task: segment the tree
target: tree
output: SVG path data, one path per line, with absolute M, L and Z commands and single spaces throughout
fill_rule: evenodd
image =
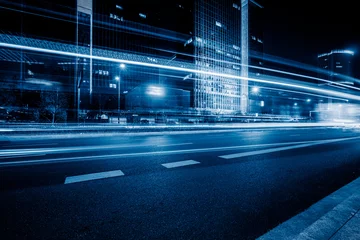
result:
M 66 112 L 67 102 L 67 97 L 66 95 L 61 93 L 60 94 L 58 90 L 55 92 L 42 92 L 41 95 L 41 101 L 40 105 L 42 109 L 46 113 L 50 115 L 52 124 L 56 123 L 54 122 L 62 121 L 66 120 L 67 115 Z

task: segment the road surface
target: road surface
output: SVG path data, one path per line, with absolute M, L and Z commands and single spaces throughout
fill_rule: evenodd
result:
M 287 129 L 261 129 L 235 130 L 224 132 L 209 131 L 177 134 L 166 134 L 111 136 L 94 135 L 89 137 L 56 139 L 48 138 L 33 140 L 28 139 L 2 142 L 0 150 L 0 179 L 1 218 L 0 231 L 1 239 L 255 239 L 360 176 L 360 130 L 351 128 L 291 128 Z

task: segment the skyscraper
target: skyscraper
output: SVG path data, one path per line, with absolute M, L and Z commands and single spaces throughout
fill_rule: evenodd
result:
M 339 83 L 351 85 L 354 85 L 354 83 L 351 79 L 352 75 L 352 60 L 355 52 L 348 50 L 332 50 L 332 51 L 318 55 L 318 66 L 321 70 L 319 73 L 319 75 L 327 80 L 333 81 Z
M 125 70 L 121 70 L 118 63 L 81 58 L 65 59 L 57 56 L 50 59 L 56 66 L 47 69 L 57 69 L 57 77 L 62 76 L 69 79 L 67 85 L 70 90 L 74 89 L 74 105 L 81 102 L 86 110 L 91 105 L 99 105 L 103 95 L 117 95 L 118 91 L 122 98 L 136 87 L 146 84 L 157 84 L 190 91 L 191 100 L 190 108 L 219 113 L 246 113 L 248 102 L 248 85 L 246 77 L 253 72 L 248 72 L 248 65 L 261 65 L 262 42 L 261 17 L 259 13 L 263 7 L 253 0 L 210 0 L 182 0 L 170 1 L 156 0 L 152 1 L 142 0 L 127 1 L 123 0 L 77 0 L 55 1 L 38 0 L 34 1 L 19 0 L 6 2 L 7 10 L 2 9 L 4 23 L 6 19 L 15 24 L 3 28 L 13 34 L 59 42 L 64 42 L 80 47 L 91 55 L 101 51 L 111 54 L 117 52 L 141 55 L 154 64 L 158 64 L 159 60 L 165 65 L 174 62 L 180 64 L 185 63 L 199 71 L 207 71 L 245 77 L 241 81 L 230 78 L 217 77 L 206 74 L 192 74 L 148 67 L 128 66 Z M 40 23 L 46 21 L 54 23 L 50 29 L 44 29 Z M 39 76 L 39 72 L 24 62 L 24 69 L 29 69 Z M 22 18 L 28 23 L 39 23 L 27 28 Z M 81 92 L 81 101 L 75 96 L 77 92 Z M 51 80 L 55 75 L 49 74 L 46 80 Z M 46 67 L 49 60 L 45 58 L 44 64 Z M 254 52 L 258 58 L 252 58 Z

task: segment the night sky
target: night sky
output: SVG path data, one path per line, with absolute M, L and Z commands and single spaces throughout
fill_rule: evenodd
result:
M 265 8 L 265 19 L 264 40 L 265 53 L 279 56 L 310 64 L 316 64 L 316 57 L 318 53 L 328 52 L 332 49 L 347 49 L 355 51 L 354 67 L 354 74 L 358 77 L 360 77 L 359 71 L 355 68 L 360 68 L 359 60 L 360 58 L 360 14 L 356 2 L 352 0 L 332 1 L 318 0 L 314 1 L 306 0 L 301 1 L 295 0 L 266 0 L 264 4 Z

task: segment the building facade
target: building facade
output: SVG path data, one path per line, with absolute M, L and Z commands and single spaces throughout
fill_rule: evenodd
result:
M 352 64 L 354 52 L 349 50 L 332 50 L 332 51 L 318 55 L 318 66 L 321 70 L 319 73 L 320 76 L 327 80 L 339 83 L 350 85 L 354 85 L 354 81 L 346 77 L 352 77 Z
M 128 66 L 120 68 L 118 63 L 82 58 L 58 56 L 47 54 L 34 54 L 30 52 L 14 51 L 23 59 L 3 71 L 14 71 L 9 76 L 20 74 L 19 79 L 36 79 L 55 83 L 62 86 L 62 91 L 73 93 L 71 102 L 74 109 L 117 109 L 116 97 L 121 99 L 121 109 L 126 110 L 131 104 L 126 104 L 128 94 L 136 88 L 157 85 L 189 92 L 190 108 L 198 110 L 207 110 L 214 113 L 245 113 L 248 108 L 248 80 L 237 80 L 230 78 L 213 76 L 204 72 L 213 72 L 246 77 L 250 74 L 258 73 L 259 69 L 251 69 L 248 65 L 261 65 L 262 43 L 261 15 L 262 7 L 258 2 L 250 0 L 225 1 L 215 0 L 208 1 L 202 0 L 151 1 L 141 0 L 128 1 L 122 0 L 72 0 L 58 1 L 34 0 L 2 1 L 1 18 L 1 29 L 11 34 L 73 45 L 86 50 L 90 56 L 100 51 L 132 53 L 145 57 L 154 64 L 164 64 L 175 62 L 180 66 L 185 63 L 202 73 L 197 74 L 173 71 L 154 67 Z M 3 49 L 4 63 L 9 57 Z M 39 62 L 42 66 L 35 66 Z M 13 24 L 4 24 L 9 21 Z

